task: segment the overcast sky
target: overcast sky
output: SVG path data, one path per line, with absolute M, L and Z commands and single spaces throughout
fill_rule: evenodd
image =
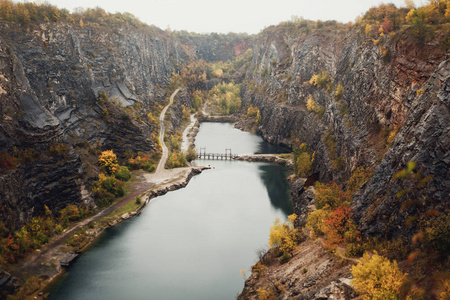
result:
M 382 3 L 394 3 L 397 7 L 404 6 L 404 0 L 273 0 L 269 1 L 264 0 L 156 0 L 49 0 L 47 1 L 59 8 L 66 8 L 72 11 L 77 7 L 91 8 L 99 6 L 109 12 L 128 12 L 133 14 L 145 23 L 155 25 L 163 29 L 169 27 L 173 30 L 184 30 L 201 33 L 216 32 L 224 33 L 233 32 L 246 32 L 252 34 L 260 32 L 264 28 L 290 19 L 294 15 L 303 17 L 312 20 L 334 20 L 345 22 L 354 21 L 357 16 L 365 12 L 371 7 Z M 416 0 L 415 4 L 419 4 L 426 0 Z

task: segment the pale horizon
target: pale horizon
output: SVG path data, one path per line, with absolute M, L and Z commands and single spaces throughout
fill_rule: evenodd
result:
M 382 3 L 392 3 L 399 7 L 405 6 L 404 0 L 344 0 L 340 1 L 330 0 L 320 0 L 316 1 L 300 0 L 260 1 L 244 1 L 230 0 L 226 2 L 220 1 L 193 0 L 189 1 L 183 0 L 171 0 L 163 1 L 149 0 L 144 2 L 136 0 L 121 1 L 91 0 L 51 0 L 47 2 L 61 9 L 65 8 L 72 12 L 77 8 L 92 8 L 99 7 L 110 13 L 125 12 L 133 14 L 141 21 L 149 25 L 154 25 L 162 29 L 168 29 L 179 31 L 185 30 L 190 32 L 203 33 L 240 33 L 257 34 L 266 27 L 290 20 L 292 16 L 302 17 L 309 20 L 335 20 L 343 23 L 354 22 L 357 17 L 363 14 L 369 9 Z M 424 5 L 424 0 L 415 0 L 416 5 Z

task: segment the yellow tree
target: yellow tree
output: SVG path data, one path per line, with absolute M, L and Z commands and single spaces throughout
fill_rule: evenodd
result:
M 107 151 L 103 151 L 99 157 L 99 164 L 106 169 L 106 170 L 109 175 L 114 174 L 119 167 L 116 154 L 114 154 L 113 150 L 105 150 Z
M 339 100 L 341 99 L 344 91 L 343 85 L 340 83 L 339 83 L 336 89 L 335 94 L 335 98 Z
M 288 253 L 292 254 L 296 247 L 298 239 L 298 231 L 294 227 L 294 222 L 297 217 L 296 213 L 288 216 L 289 221 L 284 223 L 280 223 L 280 219 L 278 218 L 276 219 L 270 229 L 270 233 L 269 244 L 270 248 L 277 248 L 284 253 Z
M 316 108 L 316 104 L 312 96 L 313 95 L 309 95 L 309 97 L 307 101 L 307 105 L 306 105 L 308 110 L 311 111 L 315 111 Z
M 399 269 L 395 260 L 392 262 L 388 259 L 375 253 L 371 256 L 366 252 L 360 262 L 351 268 L 351 272 L 354 278 L 351 283 L 355 288 L 357 292 L 361 294 L 363 299 L 373 299 L 377 300 L 388 299 L 399 299 L 400 289 L 406 276 Z
M 365 28 L 365 33 L 366 35 L 370 35 L 372 32 L 372 26 L 369 24 L 367 24 Z
M 313 156 L 311 156 L 306 152 L 304 152 L 300 154 L 296 161 L 297 167 L 297 175 L 302 177 L 306 177 L 310 175 L 312 163 L 313 161 Z

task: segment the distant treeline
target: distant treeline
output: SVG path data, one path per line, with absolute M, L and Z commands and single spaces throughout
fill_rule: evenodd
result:
M 15 3 L 9 0 L 0 0 L 0 20 L 10 22 L 19 23 L 25 25 L 30 25 L 45 22 L 53 22 L 64 21 L 79 25 L 80 26 L 89 25 L 93 26 L 100 25 L 108 25 L 110 26 L 127 24 L 136 27 L 148 26 L 146 24 L 140 21 L 133 15 L 129 13 L 109 13 L 99 7 L 86 9 L 80 8 L 75 9 L 75 12 L 71 13 L 66 9 L 60 9 L 48 3 L 40 4 L 26 2 L 28 3 Z

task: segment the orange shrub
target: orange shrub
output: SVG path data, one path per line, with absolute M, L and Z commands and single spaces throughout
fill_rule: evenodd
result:
M 344 238 L 347 232 L 351 230 L 354 226 L 353 220 L 351 218 L 353 214 L 349 206 L 340 206 L 331 212 L 331 216 L 324 220 L 323 225 L 323 230 L 325 234 L 328 248 L 334 248 L 340 243 L 344 242 Z

